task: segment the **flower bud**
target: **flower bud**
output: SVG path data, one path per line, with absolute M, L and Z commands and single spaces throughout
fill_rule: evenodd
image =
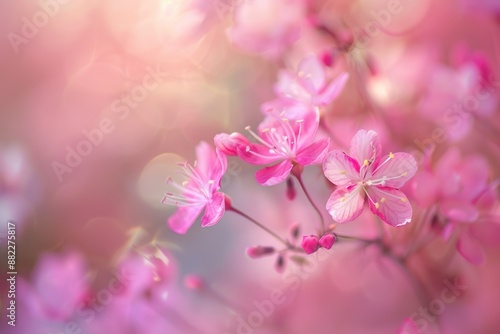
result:
M 334 235 L 330 234 L 326 234 L 321 237 L 319 241 L 319 245 L 324 248 L 328 250 L 330 250 L 335 242 L 335 238 Z
M 237 149 L 242 146 L 245 147 L 249 144 L 249 140 L 246 137 L 239 133 L 234 132 L 230 134 L 224 133 L 217 134 L 214 138 L 214 142 L 216 147 L 225 154 L 229 156 L 233 156 L 237 155 Z
M 309 235 L 311 236 L 303 236 L 301 246 L 307 254 L 311 254 L 315 252 L 316 252 L 319 247 L 319 242 L 318 237 L 314 235 Z
M 249 247 L 247 250 L 247 254 L 250 258 L 254 258 L 253 259 L 272 254 L 275 252 L 275 248 L 268 246 L 252 246 L 254 247 Z
M 200 291 L 204 289 L 205 285 L 205 283 L 202 278 L 196 275 L 187 275 L 184 280 L 184 285 L 189 289 L 196 291 Z

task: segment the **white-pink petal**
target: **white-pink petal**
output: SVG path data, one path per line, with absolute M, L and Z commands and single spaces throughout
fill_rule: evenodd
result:
M 334 220 L 340 223 L 344 223 L 349 222 L 357 218 L 362 213 L 365 199 L 365 195 L 360 186 L 355 186 L 350 189 L 344 188 L 338 189 L 334 191 L 328 200 L 326 207 L 327 210 Z
M 349 77 L 348 73 L 343 73 L 328 85 L 324 91 L 317 97 L 315 103 L 321 105 L 326 105 L 330 104 L 333 100 L 337 98 L 343 90 L 347 81 Z
M 338 186 L 342 186 L 353 185 L 357 183 L 360 179 L 359 170 L 359 165 L 357 161 L 348 156 L 344 152 L 337 150 L 333 150 L 328 153 L 325 158 L 323 164 L 323 171 L 325 176 L 334 184 Z
M 305 58 L 299 63 L 298 68 L 298 77 L 302 79 L 308 79 L 312 84 L 315 92 L 319 92 L 325 86 L 326 82 L 326 75 L 325 70 L 323 65 L 320 61 L 316 56 L 310 56 Z
M 351 141 L 350 146 L 350 156 L 356 159 L 361 167 L 365 162 L 369 163 L 373 163 L 374 167 L 378 165 L 381 155 L 381 146 L 379 140 L 378 135 L 375 131 L 371 130 L 368 131 L 364 130 L 359 130 L 356 134 Z
M 412 221 L 412 208 L 407 198 L 404 193 L 396 189 L 377 187 L 371 186 L 373 187 L 367 187 L 367 192 L 370 198 L 369 203 L 371 211 L 378 216 L 386 223 L 394 227 L 402 226 Z
M 370 180 L 381 180 L 383 186 L 394 188 L 400 188 L 410 179 L 414 176 L 418 168 L 417 164 L 413 156 L 407 153 L 399 152 L 386 156 L 381 159 L 381 163 L 374 172 Z

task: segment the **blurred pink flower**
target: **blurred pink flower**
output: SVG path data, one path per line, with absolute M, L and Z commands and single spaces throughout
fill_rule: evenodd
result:
M 220 220 L 225 211 L 225 195 L 221 192 L 219 192 L 221 179 L 227 168 L 227 160 L 225 155 L 218 149 L 213 150 L 206 142 L 201 142 L 196 149 L 197 160 L 194 168 L 187 163 L 183 163 L 183 172 L 180 173 L 187 179 L 182 185 L 175 182 L 170 178 L 166 181 L 182 192 L 179 195 L 168 192 L 161 202 L 173 205 L 178 206 L 177 211 L 169 218 L 168 222 L 171 229 L 178 233 L 185 233 L 194 222 L 203 209 L 206 208 L 201 221 L 203 227 L 214 225 Z
M 86 267 L 83 259 L 79 254 L 73 253 L 65 254 L 46 254 L 41 257 L 36 266 L 33 276 L 33 280 L 31 284 L 22 280 L 19 289 L 20 297 L 32 314 L 40 319 L 53 320 L 59 321 L 69 319 L 88 296 L 88 286 L 86 278 Z
M 314 111 L 316 107 L 325 106 L 331 103 L 342 91 L 349 76 L 347 73 L 343 73 L 329 84 L 327 83 L 327 79 L 325 67 L 316 56 L 309 56 L 300 62 L 295 73 L 285 70 L 279 71 L 278 80 L 274 88 L 275 92 L 278 97 L 277 99 L 264 103 L 261 107 L 263 112 L 276 111 L 285 117 L 295 119 L 304 117 L 308 113 Z
M 379 142 L 377 132 L 360 130 L 351 141 L 350 156 L 341 151 L 335 150 L 328 153 L 323 163 L 324 175 L 334 184 L 341 187 L 333 192 L 328 201 L 326 207 L 333 219 L 341 223 L 352 221 L 360 215 L 363 210 L 366 195 L 368 200 L 372 212 L 377 215 L 386 223 L 392 226 L 401 226 L 411 221 L 412 215 L 412 208 L 403 192 L 398 190 L 414 175 L 417 169 L 416 160 L 408 153 L 391 153 L 381 160 L 381 146 Z
M 478 264 L 483 261 L 483 255 L 476 238 L 470 238 L 474 235 L 479 235 L 484 226 L 475 226 L 481 215 L 482 211 L 488 211 L 493 208 L 497 200 L 494 184 L 488 184 L 490 170 L 487 161 L 481 156 L 477 155 L 462 157 L 458 149 L 452 148 L 444 154 L 433 169 L 429 168 L 416 174 L 411 183 L 414 201 L 424 207 L 429 207 L 436 203 L 438 219 L 444 222 L 440 232 L 447 241 L 455 231 L 459 234 L 457 249 L 462 256 L 472 263 Z M 479 223 L 487 226 L 491 233 L 496 234 L 496 239 L 500 241 L 500 225 L 494 223 L 491 218 Z
M 19 233 L 23 233 L 25 226 L 25 218 L 29 213 L 31 208 L 35 206 L 39 199 L 41 194 L 39 182 L 33 169 L 33 164 L 22 147 L 15 145 L 0 148 L 0 224 L 3 228 L 3 230 L 7 230 L 7 224 L 9 220 L 14 220 L 17 229 Z
M 417 327 L 415 323 L 411 318 L 407 318 L 398 330 L 397 334 L 417 334 L 421 332 L 417 329 Z
M 305 0 L 277 0 L 273 1 L 263 0 L 254 0 L 252 1 L 244 1 L 241 5 L 237 7 L 234 18 L 234 25 L 229 32 L 229 36 L 232 42 L 242 49 L 248 52 L 260 54 L 272 58 L 276 58 L 280 56 L 287 47 L 299 38 L 301 24 L 306 12 Z
M 455 68 L 442 65 L 437 66 L 432 70 L 427 91 L 418 106 L 418 110 L 423 116 L 442 126 L 446 132 L 445 138 L 455 142 L 460 140 L 469 134 L 476 118 L 489 118 L 495 113 L 498 102 L 492 77 L 490 67 L 485 57 L 477 53 L 472 53 L 467 50 L 460 50 L 454 54 Z
M 303 120 L 292 121 L 273 115 L 269 115 L 259 126 L 259 133 L 258 135 L 247 128 L 251 133 L 259 142 L 240 147 L 237 152 L 240 158 L 248 163 L 256 165 L 262 165 L 275 162 L 280 161 L 278 164 L 268 167 L 263 168 L 256 173 L 256 181 L 262 185 L 269 186 L 277 184 L 285 180 L 290 173 L 294 165 L 306 166 L 320 163 L 327 152 L 329 145 L 329 138 L 324 138 L 313 142 L 316 133 L 318 128 L 318 120 L 315 115 L 311 115 Z

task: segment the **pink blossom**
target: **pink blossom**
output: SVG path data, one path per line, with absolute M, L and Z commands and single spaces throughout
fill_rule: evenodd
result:
M 407 318 L 398 330 L 397 334 L 417 334 L 421 332 L 418 330 L 416 325 L 412 318 Z
M 301 246 L 307 254 L 311 254 L 317 251 L 320 245 L 319 242 L 318 237 L 314 235 L 309 235 L 311 236 L 303 236 L 302 243 L 301 241 Z
M 423 116 L 443 126 L 446 134 L 443 138 L 456 142 L 462 140 L 471 132 L 475 119 L 491 117 L 495 113 L 498 102 L 498 98 L 492 83 L 490 66 L 485 57 L 477 53 L 471 53 L 467 50 L 460 50 L 454 54 L 455 68 L 442 65 L 435 67 L 430 77 L 427 91 L 421 100 L 418 109 Z
M 429 207 L 436 204 L 437 208 L 436 216 L 438 222 L 442 222 L 440 232 L 445 240 L 449 240 L 454 232 L 458 233 L 457 249 L 461 255 L 471 263 L 478 264 L 484 260 L 484 256 L 480 246 L 483 236 L 482 229 L 486 228 L 500 240 L 500 225 L 496 224 L 490 219 L 483 220 L 479 223 L 482 212 L 488 212 L 496 204 L 495 184 L 488 184 L 490 170 L 487 162 L 482 156 L 474 155 L 463 157 L 458 149 L 452 148 L 447 151 L 438 162 L 435 167 L 419 172 L 411 182 L 414 201 L 424 207 Z
M 225 211 L 225 195 L 221 192 L 219 192 L 221 179 L 227 168 L 227 160 L 225 155 L 218 149 L 213 150 L 206 142 L 201 142 L 196 149 L 197 162 L 194 167 L 184 162 L 183 169 L 181 173 L 187 180 L 181 185 L 175 182 L 170 178 L 166 181 L 182 192 L 180 195 L 171 193 L 167 193 L 161 202 L 173 205 L 178 206 L 177 212 L 169 218 L 168 222 L 171 229 L 178 233 L 184 234 L 194 222 L 204 208 L 205 210 L 201 223 L 203 227 L 214 225 L 220 220 Z
M 392 226 L 400 226 L 410 222 L 412 217 L 412 208 L 403 192 L 398 190 L 415 174 L 417 167 L 415 160 L 409 153 L 393 153 L 381 158 L 381 146 L 379 142 L 377 132 L 361 130 L 352 139 L 350 149 L 350 156 L 341 151 L 335 150 L 328 153 L 323 163 L 323 170 L 325 175 L 331 182 L 339 187 L 329 198 L 326 207 L 332 218 L 340 223 L 352 221 L 362 213 L 365 200 L 367 197 L 371 211 L 378 216 L 386 223 Z
M 327 152 L 329 145 L 329 138 L 324 138 L 317 141 L 313 141 L 318 128 L 318 120 L 313 114 L 303 120 L 291 121 L 287 119 L 283 119 L 274 115 L 269 115 L 259 126 L 259 134 L 254 133 L 248 128 L 249 132 L 260 142 L 247 145 L 238 149 L 238 154 L 241 159 L 251 164 L 258 165 L 262 165 L 272 163 L 279 161 L 279 163 L 259 170 L 256 174 L 256 181 L 262 185 L 269 186 L 277 184 L 285 180 L 290 173 L 294 165 L 304 166 L 320 163 Z
M 328 105 L 341 93 L 349 77 L 347 73 L 343 73 L 329 84 L 327 82 L 327 76 L 324 64 L 315 56 L 310 56 L 303 59 L 299 64 L 296 72 L 292 72 L 285 70 L 281 70 L 278 75 L 278 81 L 274 88 L 277 99 L 265 103 L 261 106 L 262 112 L 267 112 L 275 110 L 279 111 L 283 116 L 295 119 L 303 117 L 317 107 Z
M 50 254 L 46 254 L 41 257 L 34 271 L 32 285 L 24 281 L 20 281 L 20 298 L 30 310 L 33 315 L 45 320 L 64 320 L 69 318 L 85 300 L 88 295 L 89 288 L 86 278 L 86 267 L 83 258 L 78 254 L 72 253 L 58 255 Z
M 241 5 L 237 7 L 234 18 L 234 25 L 229 32 L 229 36 L 232 42 L 242 49 L 248 52 L 260 54 L 272 58 L 276 58 L 280 56 L 285 49 L 299 38 L 301 23 L 305 15 L 305 2 L 302 0 L 277 0 L 273 1 L 263 0 L 255 0 L 251 1 L 244 1 Z

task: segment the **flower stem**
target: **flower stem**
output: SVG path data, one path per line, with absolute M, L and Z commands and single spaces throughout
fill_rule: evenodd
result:
M 366 239 L 353 236 L 342 235 L 337 233 L 334 233 L 335 237 L 339 239 L 343 239 L 347 241 L 356 241 L 363 242 L 369 244 L 375 244 L 381 242 L 381 240 L 379 239 Z
M 323 235 L 325 232 L 325 224 L 323 216 L 320 210 L 313 200 L 304 184 L 300 173 L 294 173 L 293 175 L 295 176 L 304 193 L 314 209 L 317 213 L 320 219 L 320 235 Z
M 239 210 L 231 206 L 227 209 L 245 218 L 251 222 L 258 227 L 265 231 L 276 239 L 282 243 L 288 247 L 286 248 L 290 248 L 292 247 L 289 242 L 284 239 L 274 232 L 256 220 Z

